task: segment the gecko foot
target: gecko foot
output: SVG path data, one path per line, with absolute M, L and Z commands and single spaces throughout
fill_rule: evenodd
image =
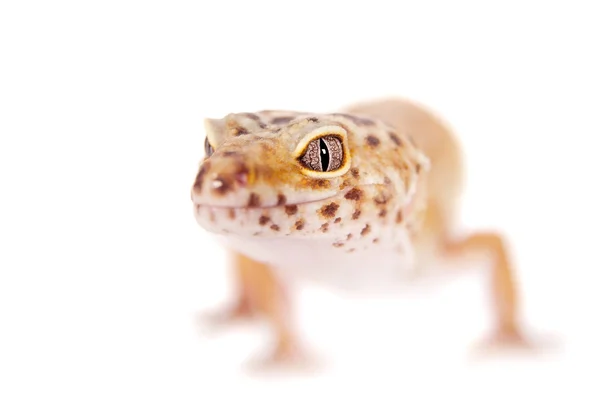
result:
M 477 344 L 474 349 L 474 355 L 478 358 L 495 354 L 500 355 L 539 355 L 547 350 L 559 347 L 559 343 L 556 339 L 544 338 L 546 339 L 536 338 L 535 340 L 531 337 L 524 334 L 521 330 L 514 328 L 508 329 L 497 329 L 494 333 Z
M 479 350 L 486 351 L 498 349 L 501 350 L 530 350 L 534 348 L 533 343 L 517 329 L 499 329 L 479 343 L 477 347 Z
M 224 307 L 222 309 L 199 313 L 198 318 L 198 324 L 203 328 L 207 328 L 211 331 L 228 326 L 235 323 L 251 319 L 255 315 L 249 306 L 243 302 L 239 302 L 236 304 Z
M 298 372 L 309 373 L 313 372 L 319 367 L 319 363 L 316 357 L 296 344 L 280 344 L 268 353 L 251 359 L 246 365 L 248 372 L 253 373 L 284 372 Z

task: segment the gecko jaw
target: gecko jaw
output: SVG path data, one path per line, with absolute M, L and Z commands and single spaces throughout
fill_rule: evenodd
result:
M 382 221 L 384 217 L 396 219 L 396 211 L 381 211 L 385 205 L 381 202 L 377 203 L 377 195 L 381 193 L 377 187 L 382 184 L 368 184 L 347 187 L 332 195 L 323 196 L 319 199 L 282 204 L 233 206 L 197 202 L 198 198 L 194 198 L 194 212 L 197 222 L 205 229 L 210 232 L 227 236 L 231 235 L 261 238 L 285 237 L 302 238 L 327 238 L 339 240 L 348 237 L 358 237 L 366 235 L 374 221 Z

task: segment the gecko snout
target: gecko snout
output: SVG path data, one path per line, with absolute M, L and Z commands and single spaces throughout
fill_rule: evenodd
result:
M 248 185 L 249 175 L 249 171 L 247 167 L 243 167 L 236 170 L 217 173 L 210 183 L 211 189 L 214 192 L 218 194 L 225 194 L 232 190 L 234 190 L 237 188 L 244 188 Z
M 253 174 L 252 169 L 241 156 L 237 155 L 223 154 L 219 155 L 215 154 L 211 158 L 203 163 L 196 177 L 194 185 L 194 191 L 198 193 L 202 192 L 214 195 L 221 196 L 229 194 L 237 190 L 246 188 L 251 183 Z

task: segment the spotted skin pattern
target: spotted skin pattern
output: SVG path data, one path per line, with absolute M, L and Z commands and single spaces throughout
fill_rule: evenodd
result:
M 212 155 L 205 159 L 197 175 L 193 191 L 199 223 L 206 229 L 217 234 L 233 233 L 252 236 L 317 238 L 328 241 L 336 249 L 341 241 L 348 241 L 348 235 L 360 232 L 369 221 L 376 220 L 378 225 L 386 230 L 401 230 L 412 224 L 416 228 L 414 218 L 401 219 L 395 218 L 411 201 L 420 174 L 425 174 L 428 160 L 410 141 L 404 132 L 398 132 L 383 122 L 344 114 L 314 114 L 276 111 L 262 111 L 254 113 L 230 114 L 220 121 L 207 120 Z M 346 130 L 348 137 L 347 157 L 351 157 L 351 170 L 339 176 L 328 178 L 303 174 L 306 168 L 292 153 L 297 141 L 319 128 L 336 126 Z M 340 217 L 335 225 L 325 230 L 321 226 Z M 214 221 L 206 218 L 211 211 L 217 215 Z M 273 229 L 266 222 L 268 218 L 279 229 Z M 361 245 L 360 235 L 356 235 L 356 244 Z M 231 210 L 239 211 L 233 219 Z M 361 240 L 365 244 L 373 244 L 370 240 Z
M 288 360 L 297 352 L 297 341 L 289 319 L 284 287 L 286 282 L 303 276 L 353 289 L 375 282 L 373 287 L 395 280 L 399 269 L 419 267 L 431 256 L 452 257 L 475 251 L 491 253 L 494 259 L 493 290 L 498 323 L 495 338 L 499 342 L 523 343 L 516 315 L 516 297 L 510 263 L 507 258 L 503 238 L 494 233 L 478 233 L 459 239 L 454 233 L 455 218 L 462 187 L 461 153 L 451 132 L 431 113 L 422 107 L 401 99 L 383 99 L 356 104 L 341 111 L 329 113 L 315 113 L 279 110 L 233 113 L 219 119 L 206 119 L 205 153 L 192 187 L 194 214 L 199 225 L 212 234 L 231 252 L 241 285 L 240 294 L 232 311 L 223 314 L 233 319 L 250 312 L 265 314 L 272 322 L 279 338 L 273 359 Z M 336 150 L 333 170 L 324 171 L 321 162 L 331 159 L 330 149 Z M 354 282 L 345 286 L 340 282 L 355 276 Z

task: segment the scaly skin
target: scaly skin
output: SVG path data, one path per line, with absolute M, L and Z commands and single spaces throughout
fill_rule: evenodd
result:
M 356 276 L 363 286 L 371 276 L 376 284 L 393 281 L 397 269 L 424 265 L 433 257 L 457 257 L 473 251 L 487 252 L 493 259 L 492 289 L 495 303 L 496 327 L 490 343 L 524 344 L 517 320 L 517 304 L 511 266 L 502 237 L 494 233 L 477 233 L 460 239 L 454 235 L 456 215 L 462 188 L 461 152 L 453 134 L 435 116 L 421 107 L 401 99 L 383 99 L 353 105 L 337 113 L 325 114 L 283 111 L 229 114 L 224 119 L 206 119 L 207 150 L 192 189 L 195 217 L 200 225 L 220 239 L 232 254 L 240 285 L 239 295 L 234 306 L 220 315 L 221 321 L 259 313 L 267 316 L 274 326 L 278 341 L 271 360 L 284 361 L 300 355 L 285 296 L 284 281 L 305 275 L 338 285 L 347 275 Z

